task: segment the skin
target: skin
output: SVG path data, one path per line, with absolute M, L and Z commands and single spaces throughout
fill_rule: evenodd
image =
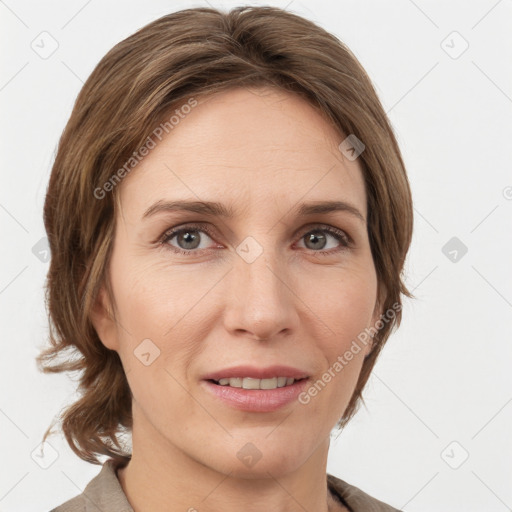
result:
M 133 394 L 132 460 L 117 475 L 135 512 L 180 510 L 219 511 L 309 511 L 348 510 L 331 498 L 325 479 L 330 433 L 347 407 L 369 346 L 360 351 L 306 406 L 296 401 L 272 413 L 245 412 L 229 407 L 204 390 L 200 378 L 209 372 L 240 364 L 260 365 L 285 364 L 306 370 L 314 383 L 349 347 L 359 333 L 374 324 L 380 313 L 377 303 L 377 278 L 366 229 L 366 194 L 360 162 L 347 160 L 337 147 L 345 138 L 302 98 L 264 86 L 252 89 L 235 88 L 203 99 L 135 168 L 119 185 L 121 209 L 117 216 L 113 252 L 109 269 L 115 304 L 110 304 L 102 288 L 92 322 L 105 346 L 119 353 Z M 228 219 L 181 211 L 161 212 L 142 220 L 143 213 L 157 201 L 177 199 L 216 201 L 234 209 L 235 217 Z M 300 203 L 321 200 L 345 201 L 358 209 L 364 220 L 343 210 L 298 218 L 293 209 Z M 211 228 L 213 237 L 202 231 L 193 231 L 201 244 L 192 250 L 179 235 L 159 245 L 158 240 L 171 228 L 194 222 Z M 150 339 L 161 353 L 149 366 L 144 365 L 133 352 L 144 339 Z M 248 235 L 257 240 L 263 252 L 250 264 L 235 251 Z M 262 453 L 259 461 L 249 468 L 239 460 L 236 453 L 250 441 Z M 314 223 L 340 229 L 353 240 L 349 248 Z M 327 238 L 309 244 L 307 234 L 312 231 Z M 173 249 L 189 250 L 188 255 L 175 253 Z M 107 313 L 115 309 L 117 322 Z

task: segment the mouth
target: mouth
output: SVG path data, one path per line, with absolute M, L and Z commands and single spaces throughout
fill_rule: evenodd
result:
M 238 388 L 248 390 L 272 390 L 292 386 L 295 382 L 300 382 L 307 379 L 307 377 L 296 379 L 292 377 L 280 376 L 262 379 L 247 377 L 238 377 L 214 379 L 207 379 L 207 381 L 219 386 L 225 386 L 233 388 Z
M 217 405 L 225 406 L 247 412 L 273 412 L 297 402 L 299 394 L 305 389 L 310 378 L 308 372 L 290 366 L 278 365 L 263 367 L 257 367 L 250 365 L 239 365 L 210 373 L 202 376 L 201 385 L 203 390 L 213 397 Z
M 222 407 L 227 407 L 241 411 L 256 413 L 272 412 L 299 405 L 299 396 L 306 388 L 311 378 L 307 377 L 298 379 L 279 377 L 263 379 L 232 377 L 233 378 L 210 379 L 202 380 L 201 385 L 204 391 L 213 398 L 216 404 Z

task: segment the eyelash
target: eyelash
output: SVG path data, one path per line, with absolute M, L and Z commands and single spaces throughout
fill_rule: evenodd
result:
M 168 244 L 169 241 L 177 235 L 189 231 L 200 231 L 205 233 L 214 240 L 214 236 L 210 229 L 206 226 L 192 223 L 184 226 L 166 231 L 158 241 L 158 244 L 164 248 L 172 250 L 173 252 L 189 256 L 199 251 L 197 249 L 185 250 Z M 316 251 L 312 250 L 307 251 L 317 255 L 328 256 L 334 253 L 348 249 L 352 244 L 352 239 L 342 230 L 327 225 L 319 224 L 310 228 L 302 234 L 300 238 L 302 238 L 306 235 L 315 232 L 326 232 L 332 236 L 341 243 L 341 247 L 325 251 L 323 250 Z

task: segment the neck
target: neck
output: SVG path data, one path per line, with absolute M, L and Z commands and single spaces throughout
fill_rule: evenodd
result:
M 148 426 L 141 415 L 133 424 L 131 461 L 117 472 L 120 483 L 135 512 L 165 512 L 172 510 L 211 512 L 238 512 L 242 509 L 247 512 L 270 510 L 278 512 L 291 512 L 309 510 L 327 512 L 347 510 L 333 499 L 328 490 L 326 478 L 326 465 L 330 438 L 321 441 L 311 456 L 294 470 L 286 472 L 266 467 L 264 471 L 256 471 L 258 464 L 254 464 L 253 472 L 239 474 L 234 471 L 222 472 L 214 468 L 214 460 L 210 466 L 192 458 Z

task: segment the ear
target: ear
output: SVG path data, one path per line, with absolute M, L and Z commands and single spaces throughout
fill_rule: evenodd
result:
M 370 337 L 365 347 L 364 352 L 364 358 L 368 357 L 373 349 L 374 345 L 374 328 L 375 324 L 380 317 L 380 309 L 378 304 L 376 304 L 374 311 L 372 315 L 371 322 L 368 328 Z
M 117 325 L 113 313 L 112 307 L 108 298 L 104 285 L 102 285 L 97 296 L 91 312 L 91 321 L 101 341 L 106 348 L 117 351 L 119 347 L 117 331 Z
M 373 313 L 372 314 L 370 327 L 371 331 L 369 332 L 374 332 L 373 329 L 376 329 L 376 325 L 378 321 L 384 313 L 383 308 L 385 301 L 387 292 L 384 286 L 380 283 L 379 283 L 377 292 L 377 296 Z M 367 345 L 365 349 L 365 357 L 367 357 L 371 352 L 373 348 L 373 335 L 371 341 Z

